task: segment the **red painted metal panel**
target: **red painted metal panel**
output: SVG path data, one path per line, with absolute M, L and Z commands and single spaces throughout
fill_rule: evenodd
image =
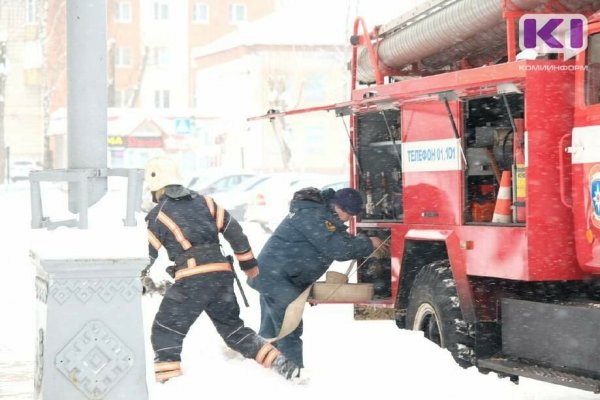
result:
M 584 271 L 600 274 L 600 219 L 596 216 L 594 199 L 597 195 L 598 179 L 598 173 L 600 169 L 600 156 L 591 156 L 587 155 L 577 160 L 572 164 L 572 189 L 574 224 L 575 224 L 574 237 L 578 261 Z M 586 64 L 586 53 L 582 52 L 577 57 L 577 63 L 579 67 L 576 71 L 576 93 L 575 128 L 573 132 L 574 159 L 579 158 L 577 152 L 593 153 L 600 154 L 596 144 L 599 140 L 600 132 L 600 104 L 586 105 L 585 98 L 586 74 L 591 72 L 583 68 Z M 597 21 L 588 25 L 588 33 L 593 34 L 600 32 L 600 22 Z M 584 150 L 583 146 L 589 148 Z
M 452 72 L 414 79 L 408 79 L 393 84 L 381 85 L 373 85 L 368 88 L 356 90 L 352 93 L 352 100 L 360 100 L 366 97 L 371 93 L 379 97 L 389 97 L 398 99 L 402 101 L 415 101 L 422 96 L 422 100 L 427 100 L 427 95 L 452 90 L 459 92 L 466 91 L 474 95 L 485 91 L 486 86 L 495 88 L 497 83 L 514 82 L 520 82 L 526 76 L 527 66 L 540 64 L 545 61 L 521 61 L 517 62 L 500 64 Z
M 563 169 L 563 177 L 559 168 L 559 152 L 565 151 L 558 146 L 562 137 L 571 133 L 573 123 L 574 101 L 574 71 L 544 70 L 532 70 L 527 72 L 525 104 L 526 116 L 526 129 L 528 134 L 527 153 L 527 219 L 528 275 L 531 280 L 552 279 L 576 279 L 582 276 L 575 258 L 573 228 L 574 224 L 572 210 L 561 202 L 560 179 L 570 179 L 570 169 Z
M 448 115 L 443 102 L 438 100 L 419 103 L 407 104 L 402 107 L 402 142 L 424 141 L 429 140 L 449 139 L 455 137 L 452 128 Z M 455 101 L 450 103 L 451 109 L 457 126 L 460 126 L 460 105 Z
M 410 224 L 425 224 L 458 225 L 461 218 L 462 203 L 460 171 L 440 171 L 436 172 L 421 172 L 405 173 L 404 178 L 404 194 L 403 198 L 404 208 L 404 220 Z
M 415 223 L 451 225 L 456 225 L 461 222 L 462 198 L 462 170 L 413 172 L 405 170 L 403 175 L 404 189 L 403 201 L 405 222 L 410 224 Z M 406 143 L 446 139 L 450 139 L 455 137 L 449 117 L 442 101 L 437 100 L 427 102 L 407 104 L 402 108 L 402 142 Z M 451 102 L 450 107 L 457 126 L 461 127 L 460 108 L 458 102 Z
M 398 288 L 400 281 L 402 259 L 404 252 L 405 241 L 404 238 L 407 229 L 406 225 L 397 224 L 391 231 L 391 243 L 390 247 L 391 261 L 391 283 L 392 293 L 391 300 L 395 302 L 398 294 Z
M 458 235 L 461 241 L 469 241 L 473 243 L 471 249 L 459 249 L 458 252 L 463 254 L 466 264 L 466 273 L 470 275 L 528 281 L 530 279 L 527 261 L 527 230 L 523 227 L 474 226 L 465 226 L 460 228 Z
M 585 271 L 596 274 L 600 273 L 600 219 L 598 218 L 597 209 L 599 201 L 600 162 L 596 163 L 579 163 L 573 165 L 573 209 L 575 220 L 574 238 L 577 252 L 577 256 L 579 263 Z M 597 131 L 596 135 L 600 135 L 600 126 Z

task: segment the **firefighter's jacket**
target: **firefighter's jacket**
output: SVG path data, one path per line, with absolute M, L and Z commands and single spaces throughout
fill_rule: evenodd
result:
M 264 246 L 258 257 L 261 273 L 254 279 L 249 279 L 248 284 L 262 294 L 286 303 L 293 301 L 297 296 L 324 274 L 334 260 L 345 261 L 367 256 L 374 250 L 369 238 L 363 235 L 353 236 L 347 232 L 347 227 L 331 208 L 325 192 L 321 192 L 319 196 L 302 196 L 302 190 L 295 194 L 290 206 L 290 213 L 279 225 Z
M 216 204 L 211 197 L 202 195 L 178 185 L 166 186 L 166 192 L 159 200 L 158 204 L 150 211 L 146 217 L 149 241 L 149 253 L 152 262 L 158 255 L 158 251 L 163 245 L 166 250 L 170 259 L 174 264 L 174 271 L 168 269 L 169 273 L 178 279 L 207 272 L 224 271 L 231 271 L 231 265 L 221 251 L 218 234 L 222 233 L 225 239 L 229 242 L 242 270 L 246 270 L 256 266 L 257 262 L 253 254 L 248 240 L 238 222 L 224 209 Z

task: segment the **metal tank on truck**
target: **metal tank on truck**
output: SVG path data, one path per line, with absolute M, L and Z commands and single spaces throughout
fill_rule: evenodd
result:
M 360 17 L 354 23 L 351 100 L 344 103 L 279 113 L 271 111 L 265 118 L 331 109 L 341 116 L 349 116 L 352 145 L 350 180 L 362 194 L 367 207 L 352 223 L 353 230 L 390 240 L 390 255 L 358 260 L 357 282 L 374 286 L 369 299 L 311 299 L 318 303 L 353 302 L 356 310 L 390 311 L 399 328 L 422 331 L 426 338 L 449 350 L 459 365 L 507 376 L 515 382 L 522 376 L 600 393 L 600 264 L 600 11 L 599 0 L 436 0 L 369 32 Z M 529 30 L 529 38 L 519 34 L 519 21 Z

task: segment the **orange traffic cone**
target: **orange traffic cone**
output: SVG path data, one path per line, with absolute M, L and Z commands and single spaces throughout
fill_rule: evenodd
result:
M 499 223 L 512 223 L 512 212 L 511 208 L 512 204 L 511 187 L 511 171 L 503 171 L 501 179 L 500 186 L 497 197 L 492 222 Z

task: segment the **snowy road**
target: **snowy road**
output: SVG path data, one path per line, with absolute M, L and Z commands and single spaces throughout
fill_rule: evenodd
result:
M 481 375 L 473 368 L 464 370 L 455 365 L 449 353 L 424 340 L 420 334 L 397 329 L 393 321 L 353 321 L 351 306 L 323 305 L 306 308 L 304 343 L 307 381 L 300 384 L 288 382 L 260 367 L 253 360 L 245 360 L 227 350 L 206 316 L 200 318 L 184 343 L 183 362 L 184 375 L 162 385 L 152 382 L 152 357 L 149 341 L 149 327 L 160 297 L 144 297 L 148 384 L 151 400 L 172 399 L 185 400 L 209 398 L 282 399 L 334 398 L 345 399 L 374 399 L 378 398 L 478 400 L 482 398 L 494 400 L 597 400 L 596 394 L 525 379 L 517 386 L 504 379 L 498 379 L 495 374 Z M 0 186 L 0 220 L 4 222 L 1 237 L 2 257 L 0 287 L 0 314 L 2 318 L 0 333 L 0 399 L 31 399 L 33 394 L 34 312 L 35 308 L 34 269 L 27 256 L 31 235 L 29 228 L 28 192 L 25 187 L 8 191 Z M 251 308 L 243 308 L 242 316 L 249 327 L 258 328 L 258 298 L 251 289 L 246 288 Z M 247 232 L 256 251 L 267 237 L 256 227 L 248 225 Z

